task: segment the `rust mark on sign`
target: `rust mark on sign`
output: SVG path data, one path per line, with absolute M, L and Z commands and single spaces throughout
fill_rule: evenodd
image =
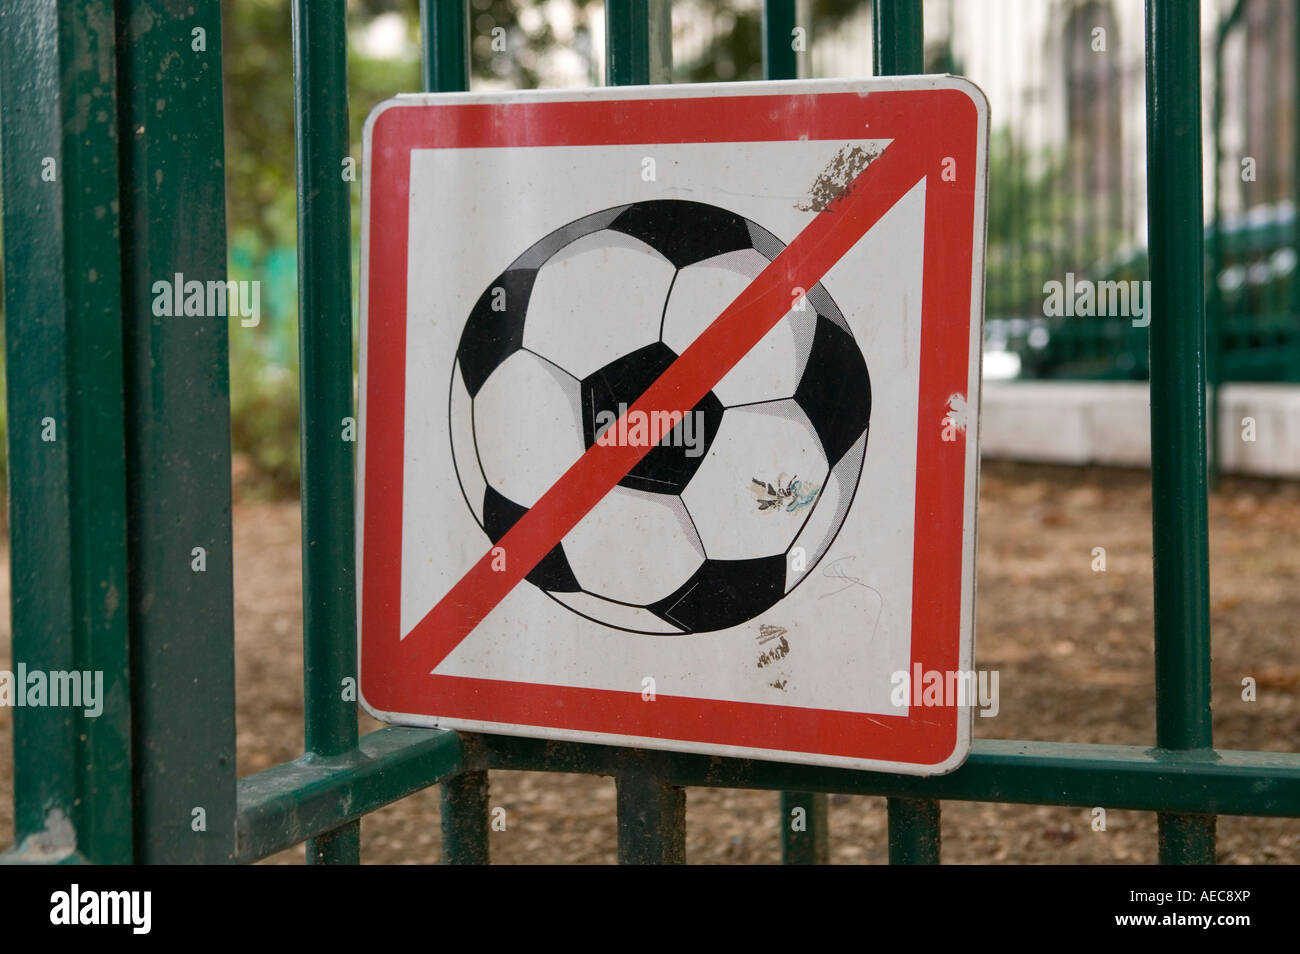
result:
M 843 195 L 864 169 L 882 153 L 881 147 L 873 145 L 845 144 L 836 154 L 829 164 L 820 173 L 810 189 L 807 197 L 796 203 L 795 207 L 801 211 L 822 212 Z

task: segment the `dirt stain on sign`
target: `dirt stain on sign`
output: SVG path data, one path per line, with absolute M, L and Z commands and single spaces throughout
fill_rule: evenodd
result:
M 848 144 L 840 148 L 836 155 L 817 177 L 806 198 L 799 200 L 794 206 L 801 211 L 822 212 L 845 193 L 865 168 L 882 153 L 881 147 L 872 145 Z
M 790 652 L 790 646 L 785 636 L 787 628 L 768 624 L 761 624 L 758 640 L 760 645 L 777 641 L 770 648 L 760 653 L 757 660 L 757 668 L 763 668 L 772 663 L 785 657 Z

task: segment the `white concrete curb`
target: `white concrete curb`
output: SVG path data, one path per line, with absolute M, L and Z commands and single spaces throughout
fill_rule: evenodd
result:
M 1012 381 L 983 383 L 980 427 L 981 450 L 983 458 L 1071 464 L 1099 464 L 1146 467 L 1150 464 L 1149 390 L 1145 383 Z M 1222 471 L 1265 476 L 1300 477 L 1300 386 L 1281 384 L 1231 384 L 1220 389 L 1219 430 Z

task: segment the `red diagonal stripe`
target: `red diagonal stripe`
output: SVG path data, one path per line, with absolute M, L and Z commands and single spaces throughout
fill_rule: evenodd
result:
M 839 259 L 924 175 L 910 153 L 896 140 L 855 179 L 848 189 L 809 224 L 644 392 L 626 413 L 660 411 L 688 413 L 791 310 L 793 288 L 813 288 Z M 419 665 L 434 669 L 578 523 L 654 447 L 593 444 L 406 636 L 402 645 L 423 660 Z M 495 548 L 504 548 L 505 570 L 493 570 Z

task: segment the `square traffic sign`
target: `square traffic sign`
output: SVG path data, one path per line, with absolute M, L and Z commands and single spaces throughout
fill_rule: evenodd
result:
M 982 93 L 953 76 L 852 82 L 814 81 L 525 93 L 402 96 L 379 106 L 366 124 L 363 193 L 361 401 L 358 491 L 361 693 L 366 710 L 388 722 L 924 774 L 952 770 L 969 752 L 987 113 Z

